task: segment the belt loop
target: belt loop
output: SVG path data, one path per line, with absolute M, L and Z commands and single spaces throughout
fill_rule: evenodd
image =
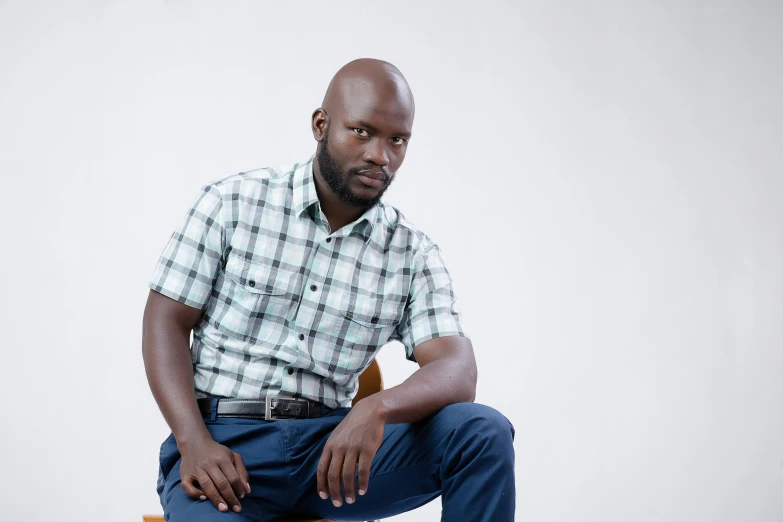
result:
M 220 399 L 214 398 L 216 399 L 212 399 L 212 402 L 210 408 L 210 413 L 209 422 L 214 422 L 217 418 L 217 414 L 218 404 Z

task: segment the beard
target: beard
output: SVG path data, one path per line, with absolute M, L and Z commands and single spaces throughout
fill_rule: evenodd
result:
M 347 205 L 360 208 L 370 208 L 377 204 L 381 199 L 393 180 L 395 176 L 387 176 L 387 180 L 385 185 L 378 194 L 372 197 L 363 197 L 355 193 L 351 188 L 349 181 L 352 176 L 357 176 L 361 170 L 366 170 L 366 168 L 353 168 L 344 173 L 343 167 L 334 158 L 330 153 L 328 143 L 329 130 L 328 127 L 317 153 L 316 158 L 319 168 L 321 176 L 333 193 L 337 196 L 339 200 Z

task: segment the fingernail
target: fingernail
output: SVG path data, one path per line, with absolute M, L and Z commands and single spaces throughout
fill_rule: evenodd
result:
M 346 503 L 351 504 L 354 502 L 353 498 L 351 497 L 346 497 Z
M 358 491 L 359 495 L 363 495 L 367 492 L 366 491 L 361 489 Z
M 327 499 L 328 496 L 326 492 L 321 491 L 320 493 L 319 491 L 319 496 L 323 499 Z
M 341 505 L 341 501 L 339 500 L 333 500 L 333 505 L 336 507 L 340 507 Z
M 227 508 L 226 504 L 222 503 L 219 503 L 218 507 L 219 511 L 226 511 L 227 509 Z
M 248 495 L 251 491 L 250 484 L 248 483 L 246 483 L 247 491 Z
M 239 495 L 239 499 L 243 499 L 245 496 L 245 494 L 243 493 Z
M 207 497 L 203 495 L 202 494 L 199 498 L 199 500 L 203 501 L 206 500 Z
M 241 511 L 241 507 L 239 505 L 235 505 L 233 508 L 233 510 L 234 512 L 239 513 Z

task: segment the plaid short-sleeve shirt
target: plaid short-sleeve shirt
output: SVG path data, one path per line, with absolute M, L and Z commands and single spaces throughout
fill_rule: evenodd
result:
M 411 360 L 415 346 L 427 340 L 445 336 L 465 336 L 448 272 L 437 247 L 427 236 L 404 219 L 399 211 L 381 202 L 364 213 L 357 221 L 332 232 L 317 200 L 311 160 L 284 168 L 268 168 L 239 173 L 205 186 L 164 249 L 150 282 L 150 289 L 185 304 L 205 311 L 194 331 L 192 358 L 197 396 L 253 399 L 286 395 L 308 398 L 333 408 L 348 406 L 357 392 L 359 375 L 370 363 L 381 345 L 399 339 Z

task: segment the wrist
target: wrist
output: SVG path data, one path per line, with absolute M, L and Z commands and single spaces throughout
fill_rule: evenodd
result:
M 359 404 L 366 402 L 365 406 L 378 421 L 387 424 L 390 413 L 390 409 L 384 398 L 383 392 L 378 392 L 362 400 Z
M 194 430 L 188 430 L 184 433 L 179 434 L 175 434 L 175 439 L 179 452 L 182 453 L 186 452 L 192 447 L 201 445 L 212 440 L 211 434 L 206 429 L 200 430 L 196 429 Z

